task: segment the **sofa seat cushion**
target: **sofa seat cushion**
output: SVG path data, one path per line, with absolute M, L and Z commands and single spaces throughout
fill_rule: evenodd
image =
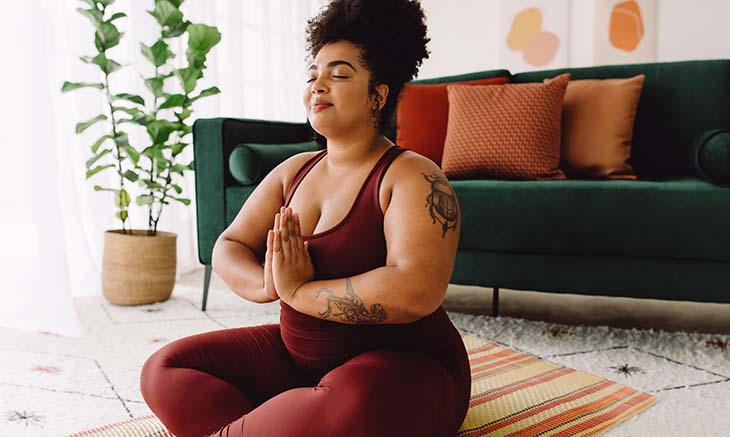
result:
M 569 180 L 547 181 L 471 180 L 450 181 L 457 194 L 463 219 L 459 248 L 495 252 L 546 254 L 625 255 L 668 258 L 718 260 L 730 261 L 730 191 L 696 178 L 679 178 L 659 180 Z

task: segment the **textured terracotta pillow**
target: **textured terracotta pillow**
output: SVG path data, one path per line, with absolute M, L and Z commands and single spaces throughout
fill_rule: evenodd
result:
M 626 161 L 630 158 L 635 117 L 645 77 L 641 74 L 631 78 L 619 79 L 592 79 L 569 81 L 565 95 L 562 118 L 562 143 L 560 167 L 568 178 L 637 179 L 633 167 Z
M 447 177 L 458 179 L 474 179 L 481 178 L 527 180 L 561 180 L 567 178 L 559 167 L 561 143 L 561 118 L 565 91 L 570 78 L 570 73 L 565 73 L 539 83 L 512 84 L 485 86 L 448 85 L 449 109 L 448 127 L 442 162 L 442 169 Z
M 448 102 L 447 83 L 441 84 L 406 84 L 403 89 L 396 110 L 397 124 L 396 143 L 400 146 L 415 151 L 440 165 L 442 156 L 447 127 L 448 115 Z M 503 84 L 509 82 L 507 77 L 493 78 L 459 82 L 451 82 L 466 85 L 480 85 Z

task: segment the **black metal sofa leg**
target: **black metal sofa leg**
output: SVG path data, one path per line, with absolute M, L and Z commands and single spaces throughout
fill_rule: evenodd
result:
M 205 265 L 204 289 L 203 295 L 202 306 L 202 311 L 206 311 L 206 307 L 209 288 L 211 276 L 212 269 L 212 265 Z
M 498 286 L 493 288 L 492 310 L 492 317 L 498 317 L 499 315 L 499 290 Z

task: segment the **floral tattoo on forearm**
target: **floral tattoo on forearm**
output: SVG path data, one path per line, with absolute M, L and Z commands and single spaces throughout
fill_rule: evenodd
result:
M 328 288 L 322 288 L 316 291 L 315 297 L 318 297 L 320 293 L 325 293 L 329 295 L 327 298 L 327 310 L 319 314 L 324 318 L 332 316 L 339 316 L 343 321 L 355 324 L 370 324 L 382 322 L 386 320 L 388 316 L 382 305 L 377 303 L 371 305 L 368 311 L 360 298 L 354 291 L 349 276 L 346 280 L 346 297 L 340 297 L 334 296 L 332 290 Z M 338 313 L 333 313 L 333 308 L 340 311 Z
M 442 237 L 445 238 L 445 234 L 448 229 L 452 229 L 455 233 L 459 214 L 456 196 L 448 181 L 444 176 L 437 172 L 433 172 L 430 176 L 422 173 L 426 181 L 430 183 L 432 191 L 426 198 L 426 204 L 434 224 L 437 220 L 442 226 Z

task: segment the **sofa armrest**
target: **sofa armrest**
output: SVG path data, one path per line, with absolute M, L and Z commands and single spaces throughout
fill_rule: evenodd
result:
M 226 200 L 225 191 L 227 187 L 238 184 L 230 173 L 228 166 L 229 157 L 236 146 L 242 143 L 258 143 L 263 144 L 304 142 L 313 139 L 311 127 L 306 123 L 298 123 L 262 120 L 227 118 L 197 119 L 193 125 L 193 139 L 196 212 L 197 216 L 198 248 L 199 261 L 207 266 L 211 264 L 213 247 L 218 237 L 228 225 L 226 218 Z

